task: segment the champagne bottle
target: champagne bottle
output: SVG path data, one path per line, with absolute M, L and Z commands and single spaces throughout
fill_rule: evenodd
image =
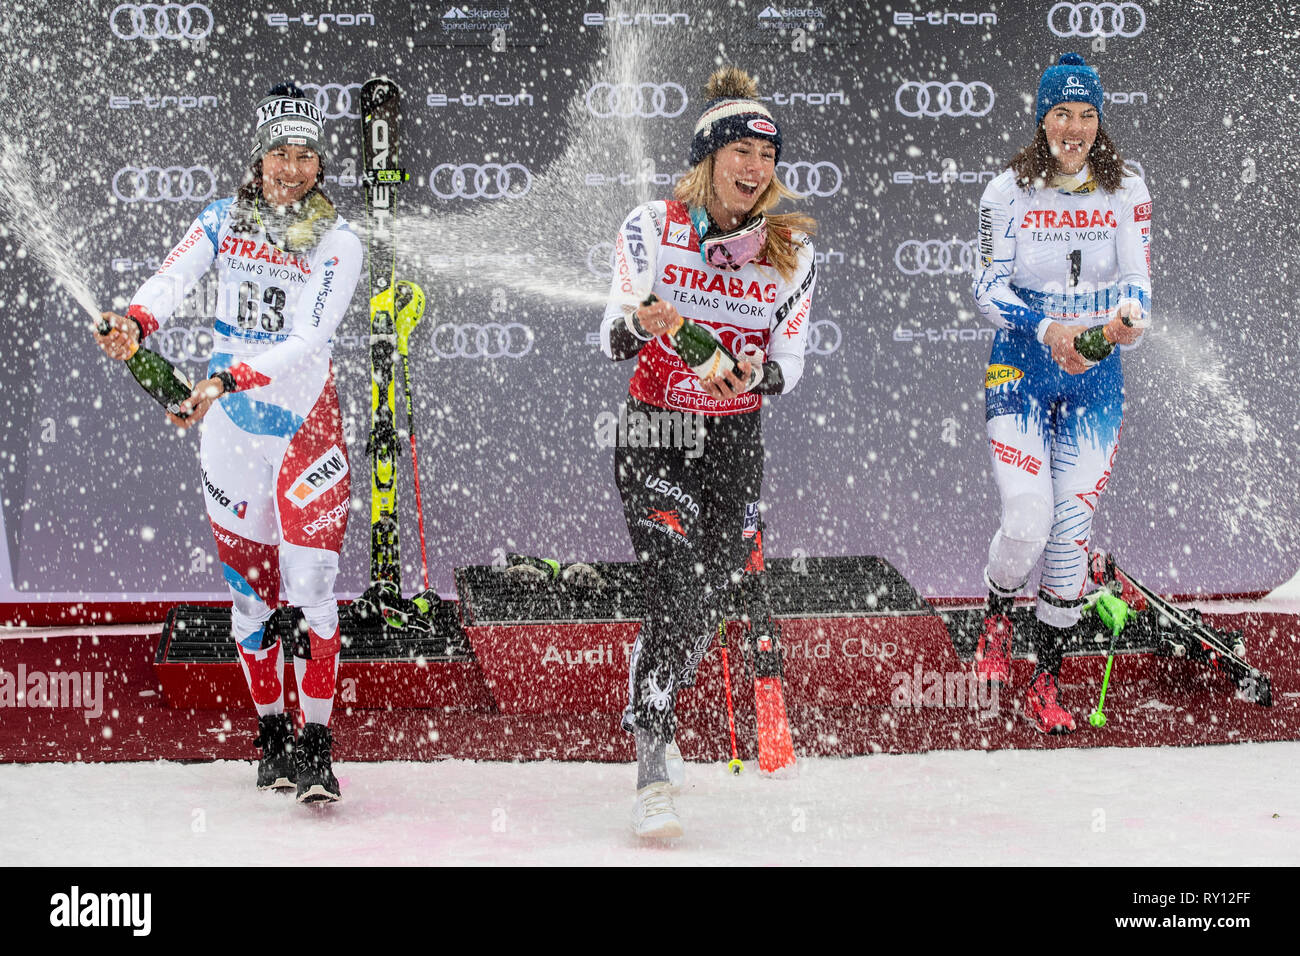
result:
M 1084 358 L 1093 362 L 1099 362 L 1105 359 L 1115 347 L 1104 335 L 1104 325 L 1096 325 L 1077 335 L 1074 340 L 1075 350 Z
M 137 344 L 132 353 L 125 361 L 125 365 L 144 390 L 169 412 L 183 419 L 189 416 L 180 414 L 178 406 L 192 395 L 193 387 L 184 374 L 158 353 Z M 101 320 L 98 325 L 99 334 L 104 335 L 111 331 L 111 324 L 106 320 Z
M 1074 344 L 1075 350 L 1084 358 L 1095 363 L 1106 359 L 1114 348 L 1114 344 L 1104 336 L 1104 324 L 1090 327 L 1075 337 Z M 1122 319 L 1125 325 L 1131 327 L 1133 323 L 1126 314 Z
M 701 381 L 708 381 L 717 377 L 723 377 L 738 365 L 734 355 L 705 329 L 684 316 L 679 326 L 668 333 L 680 358 L 696 375 Z M 652 293 L 642 304 L 648 306 L 659 299 Z

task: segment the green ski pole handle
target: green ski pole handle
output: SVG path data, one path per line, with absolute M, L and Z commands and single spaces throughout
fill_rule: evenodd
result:
M 1110 629 L 1112 633 L 1099 700 L 1095 710 L 1087 717 L 1091 726 L 1099 728 L 1105 726 L 1106 718 L 1103 712 L 1104 701 L 1110 678 L 1117 639 L 1128 620 L 1130 609 L 1125 602 L 1105 589 L 1096 592 L 1090 603 L 1102 624 Z

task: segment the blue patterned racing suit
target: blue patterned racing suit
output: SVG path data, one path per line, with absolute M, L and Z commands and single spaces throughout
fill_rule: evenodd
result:
M 1092 522 L 1099 499 L 1109 480 L 1122 429 L 1124 390 L 1120 348 L 1080 375 L 1069 375 L 1056 364 L 1042 338 L 1052 323 L 1092 325 L 1107 323 L 1122 303 L 1137 302 L 1146 321 L 1150 309 L 1149 247 L 1152 205 L 1144 181 L 1128 174 L 1113 194 L 1098 187 L 1086 169 L 1067 186 L 1020 189 L 1009 169 L 988 184 L 979 213 L 980 259 L 973 289 L 981 313 L 997 327 L 986 377 L 986 423 L 993 468 L 1001 499 L 1001 522 L 989 548 L 985 582 L 996 592 L 1010 596 L 1024 588 L 1037 561 L 1042 558 L 1037 618 L 1056 628 L 1072 626 L 1080 616 Z

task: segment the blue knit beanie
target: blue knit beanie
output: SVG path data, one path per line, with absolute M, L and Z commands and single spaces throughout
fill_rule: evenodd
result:
M 1097 72 L 1087 65 L 1083 57 L 1075 52 L 1061 55 L 1057 64 L 1045 70 L 1040 80 L 1037 98 L 1036 125 L 1040 124 L 1051 108 L 1063 102 L 1088 102 L 1097 109 L 1099 126 L 1102 122 L 1104 94 L 1100 78 Z
M 713 152 L 731 142 L 748 137 L 754 137 L 771 142 L 775 149 L 775 158 L 779 163 L 782 144 L 781 132 L 772 115 L 765 105 L 758 101 L 744 98 L 728 97 L 709 101 L 694 128 L 689 160 L 689 164 L 694 167 Z

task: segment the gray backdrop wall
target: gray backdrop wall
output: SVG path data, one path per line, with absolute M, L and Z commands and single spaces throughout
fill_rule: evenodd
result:
M 753 70 L 787 136 L 780 172 L 818 222 L 819 281 L 807 373 L 796 391 L 764 406 L 771 554 L 881 554 L 927 595 L 974 595 L 998 510 L 983 423 L 983 374 L 992 333 L 975 313 L 968 286 L 982 187 L 1030 137 L 1037 76 L 1064 51 L 1081 51 L 1104 78 L 1106 129 L 1144 173 L 1154 199 L 1153 271 L 1155 326 L 1125 361 L 1129 405 L 1116 468 L 1093 537 L 1158 587 L 1182 592 L 1267 590 L 1297 569 L 1294 280 L 1297 258 L 1295 4 L 981 2 L 764 4 L 438 3 L 22 3 L 3 13 L 5 192 L 12 197 L 0 242 L 3 440 L 1 598 L 17 601 L 223 594 L 199 484 L 196 435 L 177 435 L 120 369 L 99 355 L 74 299 L 25 245 L 12 217 L 42 210 L 60 247 L 103 307 L 122 308 L 207 201 L 233 193 L 245 164 L 254 102 L 286 77 L 304 84 L 330 117 L 329 195 L 360 229 L 362 197 L 356 181 L 358 84 L 382 72 L 403 86 L 401 275 L 423 285 L 431 305 L 411 347 L 426 527 L 434 586 L 450 594 L 453 566 L 499 560 L 501 548 L 585 560 L 632 558 L 606 449 L 596 443 L 596 417 L 620 407 L 631 365 L 607 363 L 595 345 L 615 227 L 638 200 L 666 195 L 682 170 L 706 75 L 721 61 Z M 341 592 L 355 595 L 368 578 L 368 315 L 362 287 L 334 347 L 355 475 Z M 201 285 L 157 347 L 198 376 L 210 347 L 211 285 Z M 419 586 L 419 556 L 408 470 L 401 498 L 407 590 Z

